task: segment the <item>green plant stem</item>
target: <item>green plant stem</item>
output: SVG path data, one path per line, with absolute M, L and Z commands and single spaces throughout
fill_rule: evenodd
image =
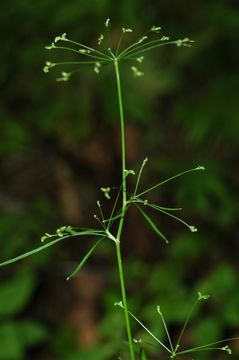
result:
M 114 62 L 117 85 L 118 99 L 120 116 L 121 134 L 121 141 L 122 161 L 122 181 L 123 201 L 123 208 L 125 208 L 126 204 L 126 178 L 125 174 L 126 166 L 126 158 L 125 139 L 125 135 L 124 116 L 122 100 L 121 85 L 119 69 L 118 62 L 116 58 Z
M 116 250 L 118 266 L 118 270 L 120 282 L 122 299 L 124 309 L 125 323 L 127 332 L 129 348 L 130 353 L 131 357 L 131 360 L 135 360 L 131 327 L 129 318 L 127 300 L 125 285 L 123 268 L 121 252 L 120 243 L 121 236 L 124 222 L 124 218 L 126 210 L 127 205 L 126 190 L 126 176 L 125 172 L 126 168 L 126 160 L 125 137 L 124 116 L 123 109 L 122 98 L 120 77 L 119 68 L 117 58 L 114 62 L 115 71 L 117 86 L 118 99 L 119 107 L 120 118 L 121 132 L 121 142 L 122 164 L 122 190 L 123 194 L 122 199 L 122 209 L 121 213 L 122 215 L 120 219 L 117 234 Z

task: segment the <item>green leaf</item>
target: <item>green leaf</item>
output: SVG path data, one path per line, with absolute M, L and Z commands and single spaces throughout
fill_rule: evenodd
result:
M 136 205 L 137 207 L 140 211 L 143 216 L 152 229 L 156 232 L 156 234 L 160 237 L 167 243 L 168 243 L 168 239 L 165 236 L 158 228 L 154 222 L 152 220 L 142 209 L 142 208 L 137 205 Z
M 18 338 L 21 342 L 24 347 L 28 347 L 33 346 L 45 340 L 47 336 L 47 333 L 44 327 L 38 323 L 31 321 L 23 321 L 16 324 L 16 327 Z
M 0 325 L 0 349 L 1 347 L 0 356 L 0 360 L 20 360 L 25 359 L 24 355 L 27 348 L 31 346 L 36 344 L 45 339 L 46 333 L 44 329 L 39 324 L 29 321 L 24 321 L 15 324 L 11 322 L 4 323 Z
M 45 244 L 39 247 L 25 253 L 16 257 L 0 263 L 0 266 L 5 266 L 18 261 L 29 256 L 34 255 L 34 254 L 43 250 L 67 238 L 77 236 L 83 236 L 83 235 L 87 236 L 92 235 L 97 236 L 101 233 L 100 231 L 96 231 L 93 233 L 90 231 L 86 230 L 77 233 L 65 236 L 63 236 Z
M 35 284 L 33 276 L 29 273 L 25 273 L 19 275 L 13 279 L 0 284 L 0 316 L 11 316 L 16 315 L 23 310 L 29 301 L 31 297 L 34 290 L 34 286 Z
M 19 341 L 14 323 L 9 322 L 0 325 L 0 360 L 5 360 L 9 359 L 14 360 L 22 360 L 23 358 L 23 352 L 20 341 Z
M 92 254 L 96 248 L 103 239 L 104 238 L 102 238 L 98 240 L 90 249 L 83 258 L 79 264 L 76 268 L 67 278 L 67 280 L 69 280 L 77 274 L 82 268 L 88 259 Z
M 66 238 L 70 237 L 71 236 L 66 236 L 54 240 L 46 244 L 32 250 L 20 255 L 16 257 L 0 263 L 0 266 L 5 266 L 11 264 L 27 257 L 35 254 L 36 253 L 41 251 L 57 243 Z

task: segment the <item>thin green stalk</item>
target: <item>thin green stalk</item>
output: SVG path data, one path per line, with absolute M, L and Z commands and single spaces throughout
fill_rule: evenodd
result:
M 128 311 L 127 297 L 126 293 L 124 277 L 122 259 L 120 246 L 120 242 L 116 242 L 116 251 L 118 264 L 118 268 L 120 283 L 121 288 L 122 302 L 124 305 L 124 311 L 125 323 L 127 332 L 129 349 L 131 358 L 131 360 L 135 360 L 135 358 L 133 346 L 133 341 L 131 328 Z
M 100 51 L 90 47 L 83 44 L 79 43 L 78 42 L 67 39 L 68 40 L 63 40 L 65 41 L 76 45 L 91 51 L 99 54 L 104 57 L 106 57 L 110 59 L 110 57 L 105 54 L 104 53 Z
M 116 55 L 117 57 L 120 49 L 120 47 L 124 34 L 123 30 L 119 39 L 116 52 Z
M 159 39 L 151 41 L 150 41 L 143 43 L 139 43 L 138 46 L 135 47 L 127 50 L 127 49 L 123 51 L 123 52 L 119 54 L 119 58 L 121 59 L 123 57 L 134 54 L 152 49 L 156 47 L 161 46 L 167 45 L 176 44 L 176 42 L 175 40 L 171 41 L 163 41 Z
M 138 189 L 139 183 L 143 169 L 145 165 L 148 160 L 148 158 L 145 158 L 141 166 L 137 179 L 135 188 L 134 192 L 133 197 L 135 197 Z
M 120 116 L 121 134 L 121 141 L 122 161 L 122 181 L 123 201 L 123 208 L 125 208 L 126 204 L 126 178 L 125 174 L 126 166 L 126 158 L 125 139 L 125 135 L 124 116 L 122 100 L 121 85 L 119 69 L 118 62 L 116 58 L 114 62 L 117 85 L 118 99 Z
M 148 203 L 146 205 L 158 211 L 159 211 L 164 214 L 176 220 L 177 221 L 178 221 L 184 225 L 192 231 L 197 231 L 195 227 L 187 223 L 187 222 L 180 218 L 172 214 L 167 211 L 164 210 L 159 206 Z
M 189 313 L 188 314 L 183 327 L 181 331 L 178 339 L 176 345 L 175 352 L 176 350 L 176 349 L 180 344 L 181 340 L 187 326 L 191 316 L 193 312 L 199 301 L 198 298 L 193 305 Z
M 157 311 L 160 316 L 165 330 L 170 346 L 172 354 L 174 353 L 174 349 L 172 343 L 172 342 L 168 329 L 167 325 L 164 318 L 163 314 L 160 309 L 160 308 L 159 304 L 157 307 Z
M 185 174 L 196 171 L 200 170 L 204 170 L 206 169 L 202 166 L 196 166 L 198 167 L 194 168 L 184 171 L 169 178 L 147 189 L 136 196 L 136 197 L 140 197 L 162 185 L 171 181 Z
M 124 309 L 125 323 L 127 332 L 129 349 L 131 357 L 131 360 L 135 360 L 131 327 L 129 318 L 127 300 L 125 285 L 122 260 L 120 245 L 120 241 L 124 222 L 124 218 L 126 210 L 127 205 L 126 192 L 126 178 L 125 174 L 126 166 L 126 161 L 125 138 L 124 116 L 123 109 L 122 98 L 120 77 L 119 68 L 117 58 L 114 62 L 115 71 L 117 86 L 118 99 L 119 107 L 120 118 L 121 132 L 121 141 L 122 163 L 122 190 L 123 194 L 122 203 L 122 216 L 120 219 L 117 234 L 116 250 L 118 265 L 118 269 L 121 289 L 122 299 Z
M 155 339 L 155 341 L 161 345 L 165 350 L 171 354 L 172 354 L 172 353 L 169 348 L 154 335 L 140 320 L 130 312 L 129 313 L 133 319 L 134 318 L 144 329 L 149 334 L 150 334 L 151 337 Z
M 180 355 L 181 355 L 194 352 L 195 350 L 195 352 L 199 350 L 204 348 L 205 349 L 209 347 L 231 341 L 238 340 L 239 340 L 239 337 L 232 337 L 234 338 L 229 338 L 222 340 L 210 343 L 196 347 L 189 349 L 181 351 L 179 351 L 175 354 Z
M 54 63 L 54 68 L 55 66 L 70 65 L 85 65 L 94 64 L 94 61 L 71 61 L 69 62 L 60 62 Z M 108 61 L 106 60 L 104 61 L 98 61 L 102 64 Z
M 108 60 L 109 62 L 109 59 L 104 56 L 105 57 L 100 56 L 96 56 L 89 53 L 80 52 L 80 50 L 73 49 L 68 47 L 62 46 L 54 46 L 54 49 L 60 49 L 74 52 L 75 53 L 85 56 L 87 56 L 91 58 L 93 58 L 97 60 L 107 61 Z M 87 51 L 86 49 L 85 51 Z

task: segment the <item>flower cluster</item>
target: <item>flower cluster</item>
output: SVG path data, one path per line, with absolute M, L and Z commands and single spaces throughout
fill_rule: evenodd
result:
M 186 37 L 185 39 L 172 40 L 167 36 L 161 34 L 161 27 L 154 25 L 144 34 L 131 44 L 122 50 L 121 47 L 124 37 L 129 34 L 133 33 L 133 29 L 126 27 L 122 27 L 122 31 L 117 44 L 114 49 L 111 46 L 111 42 L 109 28 L 112 25 L 109 18 L 105 21 L 104 26 L 108 34 L 108 37 L 103 33 L 100 34 L 97 39 L 97 45 L 101 48 L 94 48 L 69 39 L 66 33 L 55 37 L 54 41 L 49 45 L 45 46 L 45 49 L 50 50 L 54 50 L 59 49 L 73 52 L 76 54 L 84 56 L 86 60 L 78 58 L 73 62 L 53 62 L 47 61 L 43 69 L 44 73 L 48 73 L 50 69 L 56 66 L 67 66 L 92 65 L 93 69 L 96 74 L 99 74 L 102 65 L 106 65 L 113 62 L 118 62 L 124 60 L 142 63 L 144 56 L 141 54 L 164 45 L 175 45 L 178 47 L 190 47 L 193 41 Z M 72 75 L 80 69 L 74 69 L 69 72 L 62 71 L 61 76 L 57 78 L 57 81 L 68 81 Z M 140 77 L 144 75 L 143 71 L 139 70 L 134 64 L 131 67 L 134 77 Z

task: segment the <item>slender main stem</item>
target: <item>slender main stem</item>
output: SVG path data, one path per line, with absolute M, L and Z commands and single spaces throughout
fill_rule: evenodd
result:
M 119 69 L 118 62 L 116 58 L 114 62 L 117 85 L 118 100 L 119 106 L 120 117 L 121 133 L 121 142 L 122 162 L 122 180 L 123 200 L 123 208 L 127 207 L 126 206 L 126 178 L 125 174 L 126 166 L 126 158 L 125 139 L 125 135 L 124 116 L 122 100 L 121 85 Z
M 120 118 L 121 132 L 121 141 L 122 163 L 122 205 L 121 216 L 118 228 L 117 234 L 116 251 L 118 264 L 118 268 L 121 290 L 122 300 L 124 308 L 125 323 L 127 332 L 129 348 L 130 353 L 131 357 L 131 360 L 135 360 L 131 327 L 129 318 L 126 292 L 125 285 L 123 268 L 121 252 L 120 243 L 124 220 L 127 205 L 126 190 L 126 176 L 125 172 L 126 168 L 126 161 L 125 138 L 124 115 L 123 109 L 121 87 L 120 76 L 118 62 L 116 58 L 114 62 L 115 71 L 117 86 L 118 99 L 119 107 Z

